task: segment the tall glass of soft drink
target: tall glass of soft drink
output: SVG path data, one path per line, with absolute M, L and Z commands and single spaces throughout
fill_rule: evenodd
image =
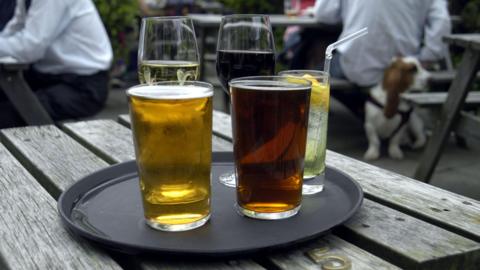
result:
M 305 163 L 304 177 L 303 194 L 308 195 L 319 193 L 323 190 L 325 178 L 325 165 L 328 119 L 329 102 L 330 90 L 329 77 L 327 73 L 321 71 L 311 70 L 290 70 L 281 72 L 279 74 L 288 78 L 304 78 L 312 81 L 312 92 L 310 102 L 308 129 Z

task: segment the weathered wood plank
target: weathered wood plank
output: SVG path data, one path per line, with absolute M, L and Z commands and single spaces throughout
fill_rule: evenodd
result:
M 219 137 L 227 140 L 231 140 L 232 136 L 230 115 L 227 114 L 219 111 L 214 110 L 213 113 L 213 134 Z M 128 127 L 132 126 L 131 125 L 131 121 L 129 115 L 125 114 L 124 115 L 120 115 L 118 118 L 119 123 Z M 229 149 L 224 149 L 227 150 Z
M 462 111 L 460 114 L 459 120 L 458 121 L 455 125 L 454 129 L 456 133 L 464 138 L 469 139 L 475 139 L 480 142 L 480 117 Z
M 214 111 L 213 114 L 213 133 L 218 136 L 228 140 L 231 140 L 232 136 L 232 130 L 231 126 L 230 115 L 219 111 Z M 227 126 L 224 125 L 229 125 Z
M 0 144 L 0 233 L 1 237 L 0 252 L 0 269 L 121 269 L 115 262 L 102 252 L 89 245 L 84 241 L 73 237 L 61 225 L 56 208 L 56 202 L 7 150 L 4 146 Z
M 65 131 L 89 149 L 110 163 L 115 163 L 122 162 L 134 159 L 135 157 L 134 149 L 132 139 L 132 133 L 130 129 L 111 120 L 94 120 L 90 121 L 86 121 L 62 124 L 62 126 Z M 232 149 L 231 143 L 212 135 L 212 147 L 214 151 L 231 151 Z
M 233 146 L 231 143 L 224 139 L 213 135 L 212 138 L 212 145 L 213 151 L 222 152 L 232 152 L 233 150 Z
M 326 262 L 320 260 L 318 263 L 314 262 L 307 254 L 313 251 L 318 251 L 320 255 L 330 256 L 334 255 L 346 258 L 351 262 L 352 270 L 369 269 L 401 269 L 361 249 L 333 235 L 328 235 L 313 243 L 296 250 L 293 252 L 287 252 L 274 255 L 270 257 L 270 260 L 281 269 L 289 270 L 290 269 L 313 270 L 322 269 L 321 265 Z
M 203 262 L 198 261 L 194 262 L 180 262 L 160 263 L 153 261 L 147 262 L 142 265 L 143 270 L 175 270 L 179 269 L 190 270 L 200 270 L 204 269 L 213 270 L 243 270 L 241 269 L 250 270 L 260 270 L 265 269 L 258 264 L 252 261 L 248 260 L 233 260 L 223 263 L 215 263 L 203 261 Z
M 343 244 L 334 238 L 330 238 L 328 247 L 332 254 L 337 254 L 349 258 L 356 269 L 383 269 L 394 267 L 376 257 L 382 258 L 406 269 L 438 269 L 439 264 L 447 269 L 475 269 L 476 265 L 480 263 L 480 244 L 473 241 L 400 212 L 366 199 L 358 213 L 347 222 L 335 229 L 334 233 L 361 248 L 371 253 L 365 256 L 355 248 L 350 247 L 351 244 Z M 282 268 L 287 269 L 318 269 L 318 265 L 311 262 L 302 256 L 303 252 L 314 247 L 307 247 L 299 251 L 273 256 L 271 259 Z
M 13 64 L 0 64 L 0 89 L 8 98 L 10 102 L 25 122 L 30 125 L 40 125 L 53 124 L 53 120 L 40 102 L 38 98 L 31 89 L 23 77 L 23 71 L 27 68 L 25 65 Z
M 131 123 L 130 116 L 127 114 L 123 114 L 118 116 L 118 122 L 123 125 L 130 128 L 131 127 Z
M 480 50 L 480 34 L 476 33 L 471 33 L 473 34 L 455 34 L 449 35 L 444 37 L 444 41 L 451 44 L 464 47 L 465 48 L 471 48 L 476 50 Z
M 45 126 L 7 129 L 0 131 L 0 137 L 4 144 L 14 155 L 34 176 L 54 198 L 58 197 L 62 191 L 72 184 L 79 178 L 109 165 L 98 157 L 83 147 L 77 142 L 70 137 L 64 134 L 61 130 L 54 126 Z
M 95 120 L 91 121 L 87 121 L 67 123 L 62 125 L 62 129 L 68 134 L 84 145 L 84 146 L 110 163 L 117 163 L 135 159 L 134 149 L 132 139 L 132 134 L 131 130 L 111 120 Z
M 439 160 L 447 138 L 458 116 L 467 94 L 472 85 L 476 73 L 480 67 L 480 51 L 471 49 L 467 49 L 464 54 L 461 62 L 458 68 L 458 76 L 456 76 L 449 89 L 448 97 L 446 101 L 443 105 L 440 117 L 436 122 L 432 137 L 429 140 L 427 144 L 418 166 L 414 175 L 414 178 L 423 181 L 429 181 Z
M 360 183 L 367 197 L 418 218 L 459 234 L 476 241 L 480 241 L 480 202 L 412 179 L 398 174 L 345 156 L 331 151 L 327 151 L 327 165 L 334 167 L 348 174 L 358 182 Z
M 444 104 L 447 98 L 448 93 L 444 92 L 436 92 L 434 93 L 410 93 L 402 94 L 402 99 L 406 100 L 406 101 L 419 106 L 425 107 L 440 106 Z M 480 104 L 480 92 L 469 92 L 466 98 L 465 104 L 469 104 L 476 105 Z
M 386 259 L 406 269 L 437 269 L 441 266 L 445 269 L 475 269 L 480 263 L 480 243 L 468 239 L 405 214 L 369 200 L 365 200 L 362 209 L 339 229 L 338 233 L 344 238 L 369 251 L 376 255 Z

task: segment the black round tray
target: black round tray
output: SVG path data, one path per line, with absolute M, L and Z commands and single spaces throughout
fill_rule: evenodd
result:
M 151 229 L 144 222 L 142 205 L 135 162 L 131 161 L 112 166 L 94 173 L 81 179 L 63 192 L 58 201 L 58 208 L 61 218 L 68 228 L 82 236 L 113 249 L 126 252 L 143 253 L 158 252 L 182 255 L 213 256 L 217 257 L 239 255 L 285 247 L 315 238 L 327 232 L 332 228 L 346 221 L 360 207 L 363 197 L 363 193 L 359 185 L 347 175 L 335 169 L 327 167 L 325 187 L 321 193 L 303 197 L 302 206 L 298 214 L 292 218 L 274 221 L 253 219 L 239 215 L 234 208 L 236 198 L 235 189 L 224 186 L 218 182 L 218 175 L 233 170 L 233 153 L 214 152 L 212 158 L 212 200 L 211 219 L 204 226 L 190 231 L 180 232 L 164 232 Z

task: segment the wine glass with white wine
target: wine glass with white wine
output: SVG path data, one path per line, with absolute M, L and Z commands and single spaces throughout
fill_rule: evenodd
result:
M 152 84 L 162 81 L 178 81 L 182 83 L 187 80 L 197 80 L 199 77 L 199 53 L 193 23 L 191 19 L 187 17 L 148 17 L 142 19 L 138 56 L 138 68 L 139 80 L 141 84 Z

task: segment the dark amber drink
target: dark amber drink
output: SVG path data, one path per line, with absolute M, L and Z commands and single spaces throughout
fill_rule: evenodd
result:
M 311 85 L 309 81 L 301 79 L 290 82 L 283 77 L 267 76 L 269 77 L 247 77 L 234 80 L 230 82 L 230 86 L 232 105 L 232 120 L 234 140 L 234 150 L 237 180 L 237 198 L 238 208 L 241 213 L 251 217 L 263 219 L 276 219 L 285 218 L 295 215 L 300 208 L 302 196 L 302 183 Z
M 168 231 L 178 231 L 191 229 L 201 226 L 209 219 L 210 213 L 211 140 L 212 128 L 212 99 L 213 91 L 211 85 L 198 82 L 185 82 L 184 86 L 174 85 L 170 82 L 154 85 L 133 87 L 128 90 L 129 101 L 136 157 L 145 217 L 147 224 L 156 229 Z

